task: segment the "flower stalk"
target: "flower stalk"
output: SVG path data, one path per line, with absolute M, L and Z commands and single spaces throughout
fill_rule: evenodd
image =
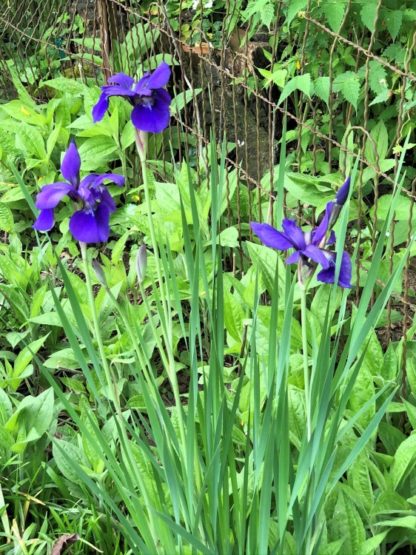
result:
M 106 379 L 107 384 L 110 394 L 110 399 L 114 405 L 119 414 L 121 411 L 119 393 L 117 387 L 117 383 L 109 365 L 108 362 L 105 351 L 97 312 L 95 302 L 92 285 L 90 266 L 88 257 L 87 244 L 83 242 L 79 242 L 84 268 L 84 273 L 86 281 L 88 299 L 90 307 L 94 330 L 95 339 L 96 339 Z

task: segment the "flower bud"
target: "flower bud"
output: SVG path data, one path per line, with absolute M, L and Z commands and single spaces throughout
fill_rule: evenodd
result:
M 137 276 L 139 284 L 142 283 L 142 282 L 144 278 L 147 265 L 147 254 L 146 245 L 142 244 L 138 250 L 136 260 L 136 266 Z
M 350 186 L 350 177 L 348 177 L 344 183 L 338 191 L 336 195 L 336 204 L 340 206 L 343 206 L 348 198 Z
M 104 274 L 103 269 L 99 262 L 96 259 L 92 261 L 92 266 L 96 276 L 98 280 L 103 286 L 107 285 L 106 279 Z

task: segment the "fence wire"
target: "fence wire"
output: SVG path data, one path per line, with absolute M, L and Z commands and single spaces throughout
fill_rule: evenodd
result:
M 336 25 L 326 12 L 319 11 L 319 3 L 309 0 L 291 17 L 297 24 L 293 33 L 287 17 L 294 0 L 256 2 L 273 10 L 271 19 L 262 25 L 257 13 L 247 15 L 250 3 L 226 0 L 227 11 L 218 18 L 212 2 L 184 0 L 152 2 L 128 0 L 6 0 L 0 11 L 0 102 L 15 97 L 13 71 L 34 96 L 44 100 L 44 89 L 38 86 L 59 74 L 84 79 L 92 78 L 100 86 L 111 73 L 122 70 L 132 75 L 140 73 L 147 62 L 164 59 L 173 65 L 173 93 L 186 93 L 187 103 L 183 109 L 174 113 L 175 124 L 169 128 L 170 139 L 178 149 L 178 159 L 197 153 L 210 142 L 212 134 L 219 140 L 225 136 L 232 145 L 226 156 L 227 164 L 237 172 L 236 207 L 237 226 L 241 237 L 247 232 L 240 218 L 240 208 L 246 204 L 250 219 L 265 219 L 261 207 L 268 198 L 268 219 L 272 221 L 283 135 L 291 136 L 287 148 L 287 164 L 312 176 L 319 174 L 319 168 L 326 167 L 329 173 L 339 170 L 345 175 L 351 159 L 359 158 L 356 233 L 358 253 L 375 244 L 382 196 L 391 192 L 398 178 L 399 160 L 405 138 L 414 126 L 416 67 L 413 60 L 416 47 L 416 29 L 410 32 L 404 45 L 392 39 L 386 45 L 386 27 L 393 38 L 397 24 L 407 17 L 416 20 L 416 10 L 409 8 L 401 15 L 390 11 L 382 0 L 373 3 L 367 22 L 359 31 L 348 23 L 350 17 L 364 13 L 365 3 L 343 1 Z M 402 290 L 389 301 L 384 340 L 414 340 L 407 335 L 416 313 L 416 263 L 412 256 L 405 267 Z M 397 249 L 395 242 L 397 226 L 406 227 L 402 249 L 411 241 L 414 232 L 416 175 L 409 173 L 409 186 L 403 188 L 403 196 L 409 199 L 407 219 L 392 223 L 388 248 L 391 274 Z M 306 76 L 318 57 L 321 65 L 315 87 L 325 84 L 325 93 L 309 94 L 305 87 L 295 88 L 280 102 L 283 85 L 277 83 L 279 74 L 295 66 L 292 78 Z M 389 159 L 381 157 L 373 129 L 378 116 L 377 106 L 391 106 L 395 119 L 395 136 L 389 139 Z M 365 265 L 356 264 L 357 301 L 365 278 Z M 405 155 L 406 167 L 414 167 L 415 156 L 412 148 Z M 363 212 L 365 198 L 369 198 L 373 208 L 370 216 Z M 335 123 L 341 114 L 346 133 L 341 133 Z M 230 199 L 226 217 L 231 226 L 233 209 Z M 357 120 L 356 102 L 363 104 L 363 115 Z M 273 67 L 280 60 L 287 60 L 281 67 Z M 340 76 L 339 65 L 344 64 L 346 69 Z M 369 194 L 368 175 L 373 185 Z M 339 51 L 342 46 L 344 59 L 340 59 Z M 306 204 L 299 198 L 299 208 Z M 370 220 L 371 233 L 366 232 Z M 392 318 L 398 311 L 400 319 Z

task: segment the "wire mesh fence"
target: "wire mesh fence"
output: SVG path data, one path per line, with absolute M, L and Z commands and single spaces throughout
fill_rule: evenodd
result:
M 414 206 L 416 177 L 412 139 L 416 102 L 415 87 L 416 11 L 410 4 L 397 10 L 393 2 L 317 2 L 313 0 L 297 0 L 244 2 L 228 0 L 219 17 L 218 2 L 195 1 L 141 2 L 137 0 L 24 0 L 6 0 L 0 12 L 0 99 L 4 101 L 17 96 L 16 79 L 41 101 L 47 97 L 48 89 L 42 85 L 61 74 L 84 80 L 93 79 L 100 86 L 111 74 L 121 71 L 134 75 L 154 66 L 164 59 L 173 65 L 173 93 L 180 98 L 172 112 L 173 123 L 168 132 L 178 160 L 197 154 L 214 137 L 227 140 L 226 158 L 238 184 L 233 202 L 227 213 L 230 219 L 234 209 L 240 238 L 249 232 L 240 218 L 240 207 L 246 204 L 250 219 L 273 219 L 279 172 L 284 171 L 288 190 L 301 206 L 314 205 L 315 196 L 333 184 L 331 176 L 337 172 L 346 176 L 355 158 L 359 160 L 354 226 L 358 254 L 374 247 L 378 227 L 383 220 L 392 190 L 397 181 L 406 137 L 410 134 L 408 150 L 404 154 L 406 173 L 401 199 L 401 210 L 390 231 L 391 244 L 387 246 L 389 263 L 380 274 L 380 284 L 386 281 L 398 255 L 410 243 L 416 218 Z M 416 261 L 410 256 L 401 284 L 389 306 L 384 332 L 386 344 L 392 339 L 411 342 L 408 332 L 415 315 Z M 357 297 L 365 278 L 365 264 L 357 263 Z M 287 210 L 295 211 L 297 206 L 291 202 L 284 204 Z M 170 160 L 170 151 L 165 149 L 166 161 Z M 312 224 L 315 212 L 310 210 Z

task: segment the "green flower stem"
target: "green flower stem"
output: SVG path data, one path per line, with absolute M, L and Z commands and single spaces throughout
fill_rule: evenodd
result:
M 163 286 L 164 282 L 159 257 L 158 248 L 152 215 L 152 207 L 149 186 L 146 161 L 147 141 L 147 135 L 137 130 L 136 135 L 136 145 L 140 160 L 141 166 L 147 212 L 148 223 L 151 242 L 153 248 L 157 277 L 161 294 L 162 307 L 164 312 L 165 318 L 162 319 L 162 326 L 165 327 L 164 334 L 166 354 L 168 359 L 168 363 L 166 368 L 171 384 L 180 421 L 180 430 L 183 447 L 186 450 L 186 440 L 184 432 L 185 425 L 182 408 L 178 383 L 170 338 L 172 334 L 168 334 L 167 326 L 163 324 L 163 320 L 168 320 L 170 310 L 166 301 L 166 296 L 163 291 Z M 142 296 L 145 296 L 145 293 L 140 285 Z
M 120 401 L 116 381 L 112 373 L 106 357 L 96 308 L 91 279 L 90 265 L 88 258 L 87 245 L 80 241 L 80 247 L 84 268 L 84 272 L 86 280 L 89 303 L 93 321 L 94 332 L 105 374 L 107 383 L 110 393 L 111 399 L 118 413 L 120 413 Z
M 308 356 L 307 324 L 307 308 L 306 303 L 307 287 L 300 283 L 301 293 L 301 317 L 302 339 L 303 365 L 304 371 L 304 380 L 305 402 L 306 415 L 307 435 L 308 442 L 311 439 L 311 411 L 310 386 Z

